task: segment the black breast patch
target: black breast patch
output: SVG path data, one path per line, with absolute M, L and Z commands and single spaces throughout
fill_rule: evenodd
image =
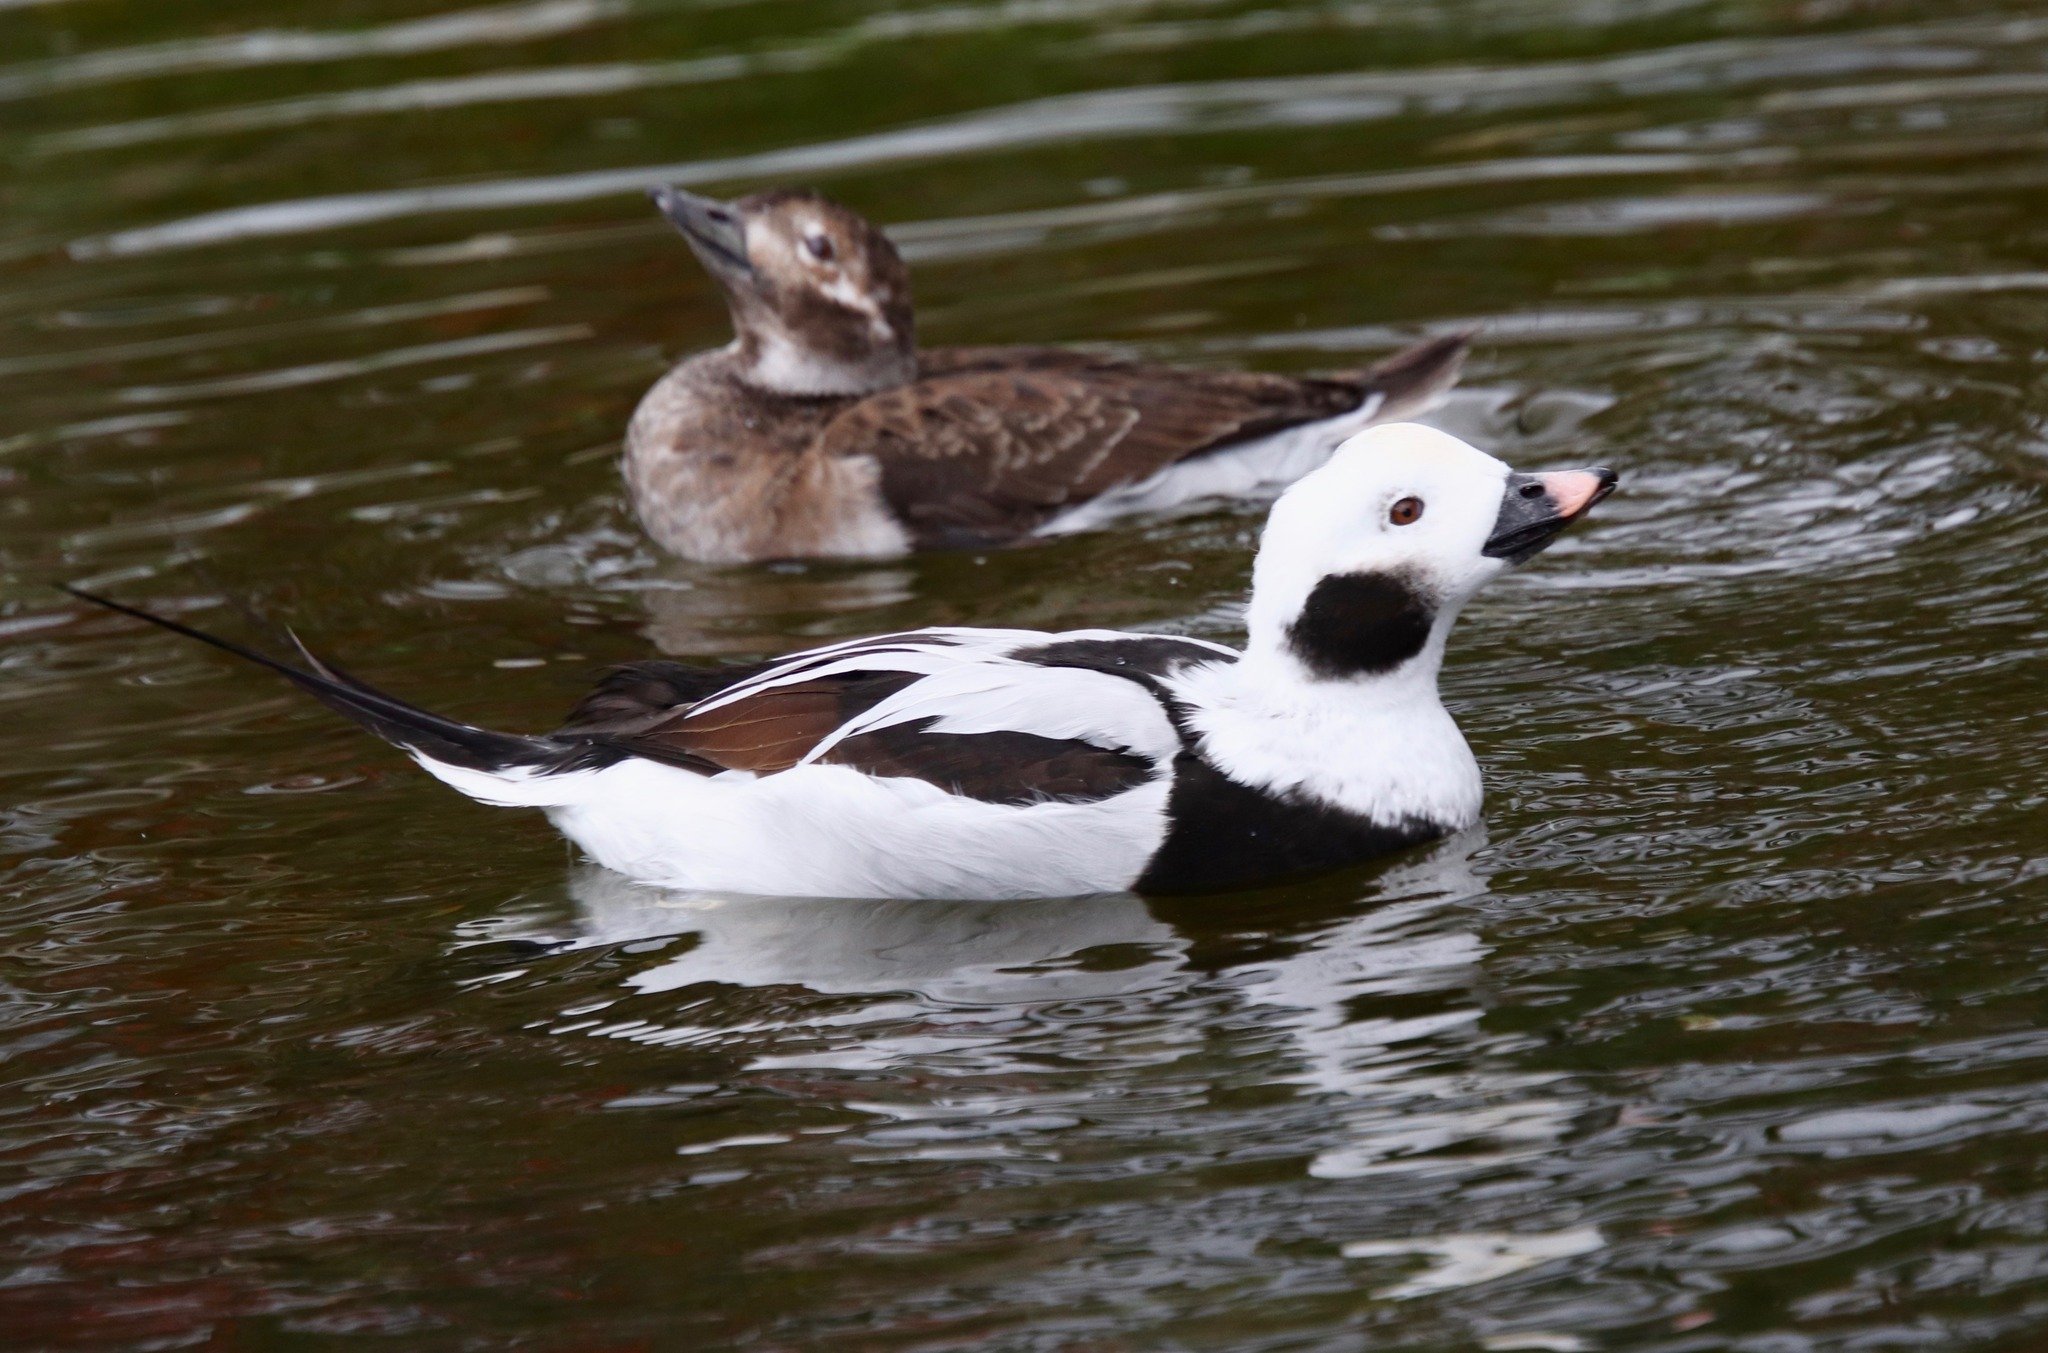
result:
M 1389 672 L 1421 651 L 1429 637 L 1436 613 L 1409 578 L 1400 573 L 1375 573 L 1325 575 L 1317 584 L 1286 634 L 1291 649 L 1314 674 L 1330 680 Z
M 1296 795 L 1277 794 L 1230 779 L 1191 750 L 1177 757 L 1167 810 L 1168 834 L 1132 888 L 1139 893 L 1157 895 L 1228 891 L 1266 885 L 1351 865 L 1447 834 L 1447 828 L 1413 819 L 1388 827 L 1358 815 Z

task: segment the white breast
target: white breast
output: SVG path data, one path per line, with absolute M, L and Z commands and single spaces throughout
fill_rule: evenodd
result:
M 1269 665 L 1250 662 L 1191 669 L 1171 683 L 1190 701 L 1189 722 L 1200 735 L 1203 753 L 1230 778 L 1277 793 L 1302 793 L 1386 825 L 1414 819 L 1455 831 L 1478 821 L 1483 799 L 1481 771 L 1464 737 L 1437 695 L 1434 662 L 1362 689 L 1353 683 L 1304 680 Z

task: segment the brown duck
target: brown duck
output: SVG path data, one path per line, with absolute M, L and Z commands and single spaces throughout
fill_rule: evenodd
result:
M 624 472 L 636 511 L 658 544 L 684 558 L 715 563 L 810 557 L 890 557 L 921 549 L 980 548 L 1093 527 L 1119 516 L 1215 499 L 1268 497 L 1322 464 L 1343 440 L 1370 424 L 1408 419 L 1432 406 L 1455 381 L 1469 341 L 1463 334 L 1429 340 L 1361 372 L 1313 377 L 1192 369 L 1052 347 L 917 348 L 907 268 L 884 234 L 857 213 L 812 191 L 765 191 L 728 204 L 665 186 L 651 195 L 724 290 L 736 335 L 732 344 L 682 360 L 643 397 L 627 432 Z

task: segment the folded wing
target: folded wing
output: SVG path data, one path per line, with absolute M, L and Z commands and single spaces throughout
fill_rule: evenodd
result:
M 918 381 L 860 401 L 836 416 L 819 436 L 825 454 L 871 456 L 880 465 L 882 494 L 923 547 L 959 548 L 1010 540 L 1029 533 L 1068 508 L 1176 463 L 1300 425 L 1350 414 L 1371 403 L 1398 417 L 1425 407 L 1456 379 L 1468 338 L 1458 335 L 1423 343 L 1366 372 L 1324 379 L 1152 365 L 1061 349 L 976 348 L 942 349 L 924 353 Z
M 960 797 L 1001 804 L 1096 801 L 1138 787 L 1166 773 L 1181 744 L 1168 713 L 1148 684 L 1099 666 L 1103 645 L 1136 644 L 1130 651 L 1151 661 L 1213 660 L 1229 652 L 1197 641 L 1129 636 L 1054 636 L 1022 631 L 937 630 L 865 640 L 802 653 L 764 667 L 733 670 L 735 679 L 709 692 L 660 663 L 619 668 L 571 717 L 563 732 L 596 737 L 631 753 L 709 773 L 732 771 L 770 774 L 808 765 L 842 766 L 880 777 L 919 779 Z
M 1008 540 L 1028 533 L 1068 507 L 1208 449 L 1355 409 L 1363 396 L 1355 389 L 1225 373 L 1162 371 L 1105 364 L 1064 370 L 963 371 L 874 396 L 842 412 L 820 435 L 827 454 L 871 456 L 881 465 L 881 493 L 923 546 L 964 547 Z

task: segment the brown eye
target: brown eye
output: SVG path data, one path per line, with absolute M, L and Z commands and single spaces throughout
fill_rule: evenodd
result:
M 1407 526 L 1419 520 L 1423 513 L 1424 505 L 1419 498 L 1411 496 L 1397 501 L 1392 506 L 1389 513 L 1389 519 L 1395 526 Z
M 831 240 L 821 232 L 805 236 L 803 243 L 806 250 L 812 258 L 820 262 L 829 261 L 834 257 L 835 250 Z

